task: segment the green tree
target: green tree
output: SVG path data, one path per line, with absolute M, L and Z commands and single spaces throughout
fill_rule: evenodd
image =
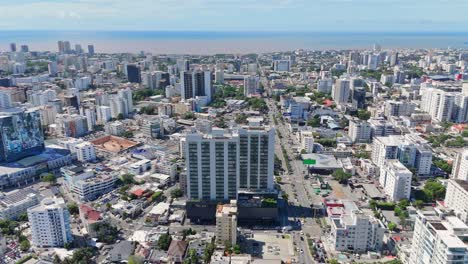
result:
M 138 256 L 132 255 L 130 255 L 128 259 L 128 262 L 126 263 L 131 264 L 142 264 L 144 263 L 142 259 Z
M 108 243 L 113 243 L 117 240 L 119 232 L 117 228 L 107 223 L 100 222 L 93 225 L 93 228 L 96 234 L 97 239 L 101 242 Z
M 337 169 L 339 170 L 335 170 L 332 175 L 335 180 L 342 184 L 346 184 L 348 181 L 352 176 L 350 173 L 347 173 L 342 170 L 343 169 Z
M 357 114 L 359 119 L 363 120 L 367 120 L 371 117 L 371 113 L 368 111 L 361 109 L 359 111 L 358 109 L 358 114 Z
M 446 189 L 446 187 L 442 184 L 436 180 L 431 179 L 426 182 L 423 189 L 426 199 L 426 201 L 431 202 L 442 199 L 445 197 Z
M 92 258 L 94 257 L 95 251 L 90 247 L 82 247 L 84 248 L 79 248 L 74 251 L 72 256 L 70 257 L 72 258 L 66 258 L 63 263 L 82 264 L 89 263 L 93 263 Z
M 135 183 L 134 176 L 135 175 L 128 173 L 124 173 L 126 174 L 122 174 L 121 177 L 120 176 L 122 182 L 127 185 L 128 184 L 133 184 Z
M 156 191 L 156 192 L 152 194 L 151 198 L 153 202 L 159 201 L 163 196 L 163 192 L 161 191 Z
M 184 264 L 198 264 L 200 262 L 199 257 L 197 254 L 197 251 L 194 249 L 189 249 L 189 252 L 188 250 L 187 255 L 183 263 Z
M 166 234 L 161 235 L 158 240 L 157 244 L 159 249 L 166 251 L 167 251 L 169 247 L 172 240 L 172 238 L 170 234 L 168 233 L 164 233 Z
M 79 213 L 79 209 L 78 205 L 74 202 L 70 203 L 69 203 L 67 207 L 70 214 L 74 215 L 78 215 Z
M 117 116 L 117 120 L 123 120 L 124 119 L 124 115 L 121 113 L 120 112 Z
M 18 216 L 18 221 L 23 222 L 27 222 L 28 220 L 28 216 L 26 212 L 22 213 Z
M 313 118 L 308 120 L 307 123 L 308 126 L 315 127 L 319 127 L 321 126 L 320 119 L 319 117 L 313 117 Z
M 243 124 L 247 123 L 247 118 L 249 117 L 245 114 L 241 113 L 242 114 L 237 114 L 235 120 L 236 123 L 239 124 Z
M 133 138 L 134 134 L 133 131 L 128 130 L 124 132 L 123 132 L 122 136 L 126 138 Z
M 424 206 L 424 201 L 420 200 L 416 200 L 414 203 L 414 206 L 419 209 L 422 209 Z
M 170 193 L 172 198 L 178 198 L 183 196 L 183 193 L 181 189 L 178 188 L 173 190 Z
M 185 112 L 183 115 L 183 119 L 191 120 L 195 119 L 195 114 L 192 112 Z
M 236 244 L 233 249 L 234 253 L 237 254 L 241 254 L 241 250 L 240 246 Z
M 206 249 L 205 247 L 203 259 L 204 263 L 209 263 L 211 259 L 211 257 L 214 252 L 215 248 L 214 241 L 210 242 L 212 243 L 207 244 Z
M 2 234 L 5 235 L 11 235 L 15 234 L 15 230 L 19 225 L 19 223 L 15 221 L 11 220 L 0 220 L 0 229 Z
M 388 225 L 388 229 L 391 231 L 394 231 L 396 228 L 397 226 L 398 225 L 392 222 L 391 221 Z
M 48 182 L 50 184 L 54 184 L 56 183 L 56 179 L 55 175 L 51 173 L 46 173 L 48 174 L 43 175 L 41 179 L 44 182 Z
M 30 244 L 29 240 L 25 239 L 26 240 L 22 240 L 20 243 L 20 250 L 24 252 L 29 250 L 30 246 Z

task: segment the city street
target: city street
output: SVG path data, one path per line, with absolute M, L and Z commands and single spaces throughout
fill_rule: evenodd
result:
M 300 231 L 292 231 L 293 241 L 299 250 L 298 255 L 298 263 L 313 263 L 314 261 L 309 251 L 307 241 L 307 237 L 314 238 L 320 238 L 322 230 L 312 217 L 311 204 L 321 201 L 321 197 L 311 193 L 311 188 L 306 188 L 311 184 L 304 179 L 307 172 L 299 160 L 295 159 L 296 154 L 293 147 L 298 145 L 291 136 L 291 134 L 277 117 L 278 125 L 274 124 L 277 131 L 275 153 L 281 159 L 285 172 L 282 178 L 282 191 L 288 195 L 288 201 L 286 210 L 289 226 L 300 222 Z M 270 110 L 269 115 L 270 122 L 273 122 L 273 117 L 278 115 L 279 111 L 274 100 L 267 98 L 267 103 Z M 287 170 L 285 158 L 283 155 L 281 145 L 285 149 L 290 160 L 291 167 L 291 171 Z M 284 219 L 283 226 L 286 226 Z M 278 137 L 280 133 L 283 137 Z

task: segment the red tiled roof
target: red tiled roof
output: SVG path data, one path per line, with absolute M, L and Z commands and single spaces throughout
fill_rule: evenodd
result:
M 134 191 L 133 194 L 135 194 L 137 196 L 142 196 L 144 192 L 144 190 L 142 189 L 138 189 Z
M 326 106 L 332 106 L 333 105 L 333 101 L 328 99 L 327 99 L 323 101 L 323 104 Z

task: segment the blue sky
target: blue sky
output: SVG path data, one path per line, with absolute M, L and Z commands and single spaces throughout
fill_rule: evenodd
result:
M 181 30 L 246 31 L 335 31 L 340 32 L 393 31 L 397 32 L 432 31 L 468 31 L 468 0 L 0 0 L 0 30 L 36 29 L 55 30 Z

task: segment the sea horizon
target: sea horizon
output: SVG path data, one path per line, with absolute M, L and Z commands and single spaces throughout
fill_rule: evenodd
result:
M 416 32 L 406 31 L 370 32 L 306 31 L 224 31 L 208 30 L 200 31 L 178 30 L 65 30 L 1 30 L 0 31 L 0 51 L 7 51 L 9 43 L 14 42 L 19 45 L 24 44 L 29 45 L 30 51 L 57 51 L 57 40 L 67 40 L 71 42 L 73 48 L 75 44 L 81 44 L 85 51 L 88 44 L 94 44 L 96 52 L 105 53 L 124 53 L 128 52 L 135 53 L 143 51 L 158 54 L 191 54 L 210 55 L 220 53 L 231 53 L 236 54 L 255 53 L 278 52 L 299 49 L 315 50 L 336 49 L 363 49 L 370 48 L 375 43 L 380 44 L 384 49 L 407 48 L 468 48 L 468 32 L 432 32 L 422 31 Z

